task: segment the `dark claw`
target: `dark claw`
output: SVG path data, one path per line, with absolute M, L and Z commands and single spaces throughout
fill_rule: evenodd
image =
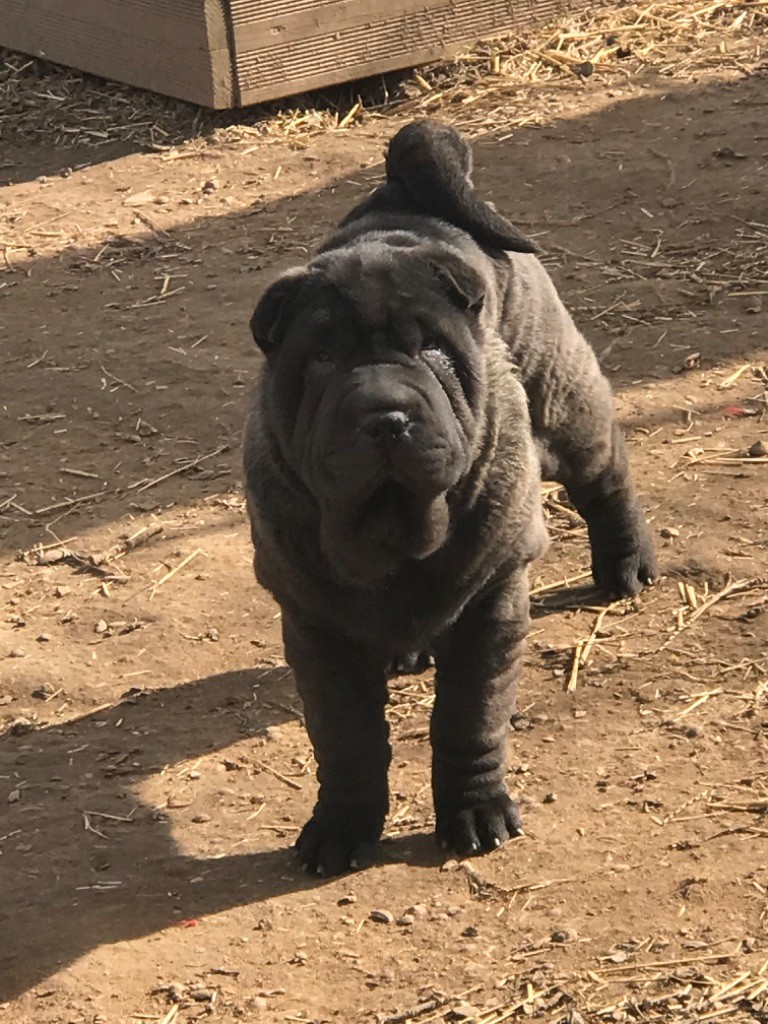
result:
M 592 573 L 597 585 L 610 599 L 636 596 L 646 585 L 651 585 L 658 573 L 651 538 L 645 531 L 638 539 L 636 549 L 627 554 L 621 555 L 599 543 L 593 543 Z
M 356 823 L 354 814 L 350 813 L 343 822 L 322 823 L 314 816 L 304 827 L 294 845 L 303 870 L 325 878 L 357 869 L 360 864 L 370 859 L 372 849 L 381 834 L 381 827 L 362 813 Z
M 494 850 L 510 839 L 522 834 L 520 813 L 516 805 L 506 793 L 490 798 L 472 807 L 448 814 L 443 813 L 438 816 L 437 837 L 443 849 L 452 849 L 460 856 L 469 856 Z

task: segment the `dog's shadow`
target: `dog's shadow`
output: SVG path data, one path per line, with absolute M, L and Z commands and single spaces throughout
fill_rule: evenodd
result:
M 0 820 L 0 1002 L 12 999 L 96 947 L 157 932 L 219 911 L 320 885 L 323 880 L 304 875 L 288 849 L 290 838 L 266 833 L 263 852 L 205 858 L 185 855 L 175 842 L 166 815 L 136 800 L 136 785 L 159 773 L 179 776 L 179 763 L 216 751 L 290 720 L 296 698 L 288 670 L 228 672 L 149 693 L 129 693 L 118 703 L 73 720 L 20 734 L 18 727 L 0 739 L 0 777 L 2 789 Z M 299 804 L 315 790 L 307 777 L 306 794 L 294 793 Z M 425 856 L 418 836 L 409 845 Z M 397 860 L 402 843 L 394 843 L 389 850 Z

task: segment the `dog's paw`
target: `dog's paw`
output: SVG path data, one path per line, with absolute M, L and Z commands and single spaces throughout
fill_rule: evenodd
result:
M 592 573 L 596 584 L 608 598 L 615 599 L 634 596 L 654 581 L 658 574 L 658 569 L 653 541 L 642 512 L 638 511 L 635 522 L 628 529 L 618 530 L 609 523 L 603 523 L 599 529 L 590 528 L 590 536 L 592 555 Z
M 510 839 L 523 834 L 519 809 L 512 799 L 505 793 L 491 797 L 468 808 L 438 815 L 435 837 L 442 848 L 452 850 L 460 856 L 469 856 L 494 850 Z
M 304 871 L 326 877 L 340 874 L 363 867 L 371 860 L 374 847 L 380 837 L 382 827 L 363 815 L 357 822 L 353 813 L 347 821 L 323 821 L 316 814 L 307 822 L 295 843 L 295 848 Z
M 609 546 L 601 550 L 600 546 L 593 547 L 592 572 L 596 584 L 607 597 L 612 600 L 637 595 L 644 587 L 653 583 L 658 573 L 656 558 L 651 538 L 647 534 L 638 538 L 637 546 L 629 551 L 619 552 Z

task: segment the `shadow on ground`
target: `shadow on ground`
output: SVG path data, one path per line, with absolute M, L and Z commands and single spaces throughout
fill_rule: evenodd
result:
M 72 721 L 21 736 L 3 736 L 0 777 L 24 779 L 23 803 L 5 813 L 2 831 L 11 834 L 3 847 L 0 889 L 0 932 L 4 936 L 0 956 L 0 1001 L 11 999 L 91 948 L 175 926 L 181 921 L 318 883 L 292 868 L 287 846 L 252 854 L 209 859 L 184 856 L 175 845 L 166 813 L 136 802 L 135 788 L 146 776 L 176 767 L 180 761 L 228 748 L 237 739 L 254 735 L 285 721 L 288 715 L 273 702 L 293 699 L 284 669 L 272 672 L 242 671 L 225 673 L 158 691 L 129 694 L 119 703 Z M 123 823 L 120 843 L 99 842 L 98 835 L 84 828 L 84 811 L 97 810 L 90 822 L 97 830 L 115 828 L 115 821 L 100 815 L 132 819 Z M 23 826 L 24 844 L 12 841 L 16 825 Z M 259 710 L 245 711 L 253 702 L 255 684 L 259 695 Z M 60 765 L 54 777 L 49 776 L 51 763 Z
M 223 754 L 239 740 L 255 738 L 292 719 L 291 706 L 296 699 L 291 674 L 284 668 L 227 672 L 155 691 L 129 690 L 118 703 L 62 724 L 19 735 L 4 734 L 0 756 L 0 779 L 20 779 L 22 799 L 3 814 L 0 884 L 0 1003 L 14 998 L 95 947 L 162 931 L 237 906 L 323 885 L 324 880 L 302 873 L 289 848 L 294 831 L 288 826 L 269 849 L 241 855 L 203 857 L 183 854 L 173 838 L 171 817 L 192 797 L 171 798 L 168 808 L 148 806 L 136 798 L 136 789 L 149 777 L 166 775 L 174 792 L 183 791 L 185 783 L 179 763 L 213 753 Z M 386 841 L 375 854 L 376 860 L 435 865 L 441 861 L 432 836 L 415 834 Z M 222 757 L 226 771 L 244 771 L 244 765 Z M 243 827 L 243 842 L 253 841 L 257 833 L 247 822 Z M 120 842 L 112 842 L 100 831 L 113 832 L 120 830 Z

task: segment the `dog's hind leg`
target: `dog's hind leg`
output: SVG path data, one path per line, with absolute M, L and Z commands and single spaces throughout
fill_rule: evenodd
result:
M 540 452 L 543 478 L 562 482 L 573 505 L 586 521 L 592 553 L 592 569 L 596 584 L 610 597 L 632 596 L 654 579 L 657 569 L 653 545 L 643 509 L 632 483 L 624 438 L 616 420 L 611 390 L 594 352 L 568 314 L 546 272 L 538 261 L 528 259 L 525 264 L 515 261 L 510 288 L 505 298 L 504 333 L 528 397 L 533 432 Z
M 434 665 L 434 657 L 428 652 L 420 652 L 416 651 L 403 655 L 396 655 L 391 661 L 387 670 L 387 674 L 389 678 L 400 676 L 415 675 L 420 674 Z

